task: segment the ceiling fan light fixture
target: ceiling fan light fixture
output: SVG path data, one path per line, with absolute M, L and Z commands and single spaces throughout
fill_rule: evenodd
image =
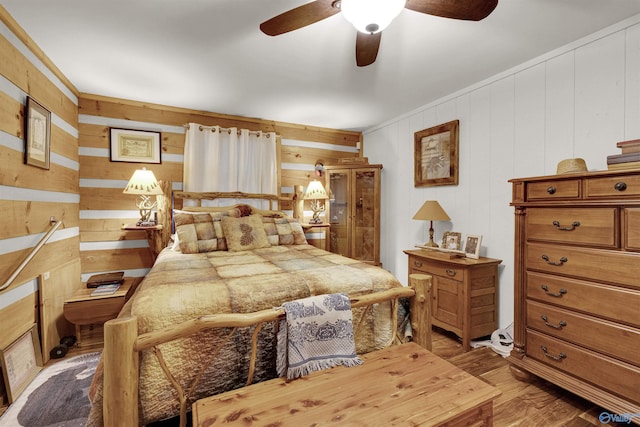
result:
M 374 34 L 382 31 L 398 16 L 405 6 L 406 0 L 341 0 L 341 9 L 345 19 L 353 25 L 358 31 L 368 34 Z

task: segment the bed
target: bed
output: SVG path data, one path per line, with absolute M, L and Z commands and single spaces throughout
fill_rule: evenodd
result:
M 220 208 L 192 208 L 168 209 L 163 209 L 173 213 L 177 242 L 166 242 L 154 265 L 117 318 L 105 324 L 105 345 L 102 358 L 91 388 L 92 409 L 87 426 L 138 425 L 180 416 L 183 426 L 187 410 L 195 400 L 275 377 L 275 347 L 277 320 L 283 316 L 282 303 L 314 295 L 346 293 L 351 300 L 357 354 L 364 354 L 386 347 L 397 339 L 397 300 L 403 297 L 411 297 L 412 313 L 422 317 L 428 309 L 427 283 L 423 283 L 419 299 L 415 298 L 416 290 L 401 285 L 396 278 L 384 269 L 328 252 L 307 244 L 300 224 L 277 210 L 258 210 L 242 203 Z M 193 199 L 253 197 L 242 193 L 178 193 L 173 196 Z M 171 227 L 166 219 L 162 228 Z

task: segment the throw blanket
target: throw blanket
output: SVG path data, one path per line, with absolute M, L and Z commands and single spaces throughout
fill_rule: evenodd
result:
M 347 295 L 340 293 L 314 296 L 282 304 L 287 316 L 280 322 L 277 343 L 277 370 L 279 375 L 292 379 L 306 375 L 312 372 L 325 369 L 339 365 L 352 366 L 362 364 L 362 360 L 356 355 L 350 301 Z

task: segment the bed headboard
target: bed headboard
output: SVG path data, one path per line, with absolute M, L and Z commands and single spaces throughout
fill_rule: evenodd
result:
M 209 212 L 216 211 L 224 211 L 240 205 L 242 203 L 218 207 L 202 207 L 202 200 L 215 200 L 226 199 L 238 201 L 239 200 L 269 200 L 270 210 L 259 209 L 251 206 L 251 213 L 257 213 L 267 217 L 279 217 L 286 218 L 290 216 L 278 210 L 277 210 L 281 201 L 291 201 L 291 199 L 277 195 L 267 194 L 236 192 L 199 192 L 171 191 L 171 183 L 168 181 L 159 181 L 160 185 L 163 191 L 163 196 L 157 196 L 158 216 L 158 224 L 162 226 L 162 238 L 157 249 L 162 249 L 168 245 L 173 228 L 172 213 L 174 208 L 186 209 L 194 211 L 205 210 Z M 176 200 L 180 201 L 185 199 L 196 200 L 199 206 L 182 207 L 182 203 L 176 203 Z

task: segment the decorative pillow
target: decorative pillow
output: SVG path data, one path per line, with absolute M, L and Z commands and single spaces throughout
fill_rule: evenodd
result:
M 237 218 L 226 216 L 222 218 L 222 227 L 227 244 L 229 251 L 240 251 L 252 249 L 265 248 L 271 246 L 268 239 L 263 225 L 262 218 L 259 214 Z
M 274 220 L 279 238 L 279 245 L 296 245 L 307 244 L 307 242 L 301 225 L 297 219 L 287 218 L 276 218 Z
M 267 218 L 263 217 L 263 226 L 269 242 L 272 246 L 276 246 L 280 244 L 278 232 L 275 223 L 274 218 Z
M 174 220 L 180 249 L 182 253 L 194 253 L 209 252 L 219 250 L 227 250 L 226 241 L 222 230 L 221 219 L 225 215 L 222 213 L 195 213 L 180 211 L 174 211 Z

